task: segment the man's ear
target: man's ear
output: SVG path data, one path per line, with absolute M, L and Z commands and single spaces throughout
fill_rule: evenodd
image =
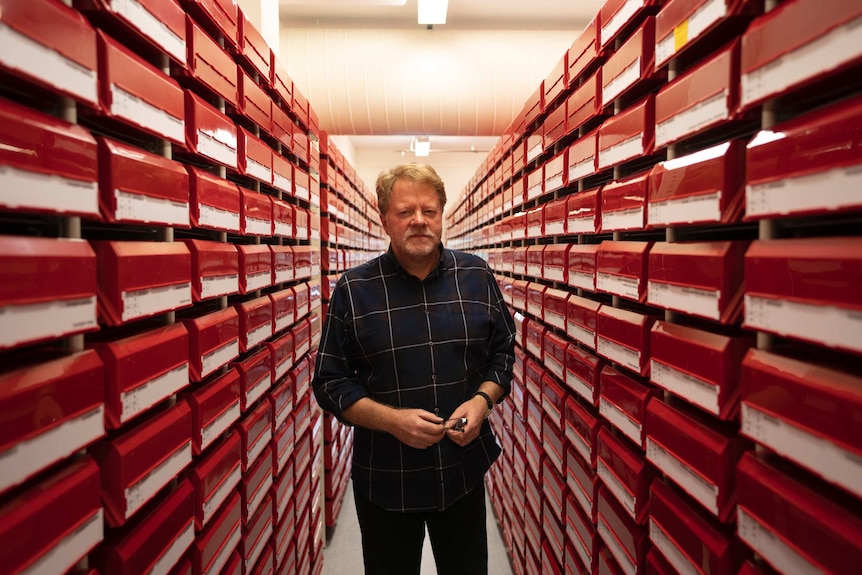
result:
M 385 217 L 383 213 L 383 212 L 378 210 L 378 216 L 380 220 L 382 226 L 385 232 L 388 234 L 387 226 Z

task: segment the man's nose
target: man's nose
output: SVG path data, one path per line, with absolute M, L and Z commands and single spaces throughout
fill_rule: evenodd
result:
M 411 219 L 411 223 L 417 225 L 425 225 L 426 221 L 424 214 L 421 210 L 416 210 L 413 215 Z

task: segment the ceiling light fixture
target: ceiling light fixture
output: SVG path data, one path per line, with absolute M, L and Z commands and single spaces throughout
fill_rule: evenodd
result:
M 430 152 L 430 138 L 426 136 L 415 138 L 413 144 L 413 151 L 416 157 L 425 157 L 429 156 Z
M 418 0 L 418 23 L 427 25 L 442 24 L 446 23 L 448 0 Z

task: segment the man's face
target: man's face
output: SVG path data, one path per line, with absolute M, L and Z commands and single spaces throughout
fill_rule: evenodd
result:
M 404 180 L 397 180 L 393 186 L 388 211 L 380 216 L 384 230 L 390 238 L 392 248 L 397 258 L 402 261 L 414 258 L 426 258 L 435 253 L 442 237 L 442 208 L 435 189 L 429 184 L 422 184 Z

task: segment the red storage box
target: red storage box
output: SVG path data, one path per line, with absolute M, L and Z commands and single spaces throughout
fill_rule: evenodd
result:
M 543 278 L 548 281 L 565 283 L 567 279 L 567 264 L 568 254 L 572 244 L 564 243 L 558 244 L 546 245 L 544 250 L 543 267 Z M 560 204 L 565 206 L 565 200 Z M 558 326 L 562 328 L 565 326 Z
M 567 114 L 566 126 L 568 134 L 577 135 L 582 127 L 591 124 L 596 120 L 602 117 L 602 70 L 599 69 L 575 88 L 565 102 Z
M 248 294 L 273 285 L 273 271 L 272 252 L 269 246 L 262 244 L 253 244 L 249 245 L 238 245 L 239 259 L 240 293 Z
M 313 276 L 313 257 L 312 246 L 306 245 L 297 245 L 293 246 L 294 260 L 294 275 L 296 280 L 302 280 Z M 296 215 L 298 216 L 300 212 L 297 210 Z M 303 213 L 307 216 L 307 212 Z
M 737 435 L 735 429 L 716 425 L 698 414 L 675 408 L 657 398 L 647 404 L 646 425 L 646 457 L 672 481 L 678 485 L 720 521 L 727 522 L 732 519 L 736 496 L 735 490 L 736 466 L 743 452 L 752 446 Z
M 270 198 L 272 204 L 273 224 L 273 235 L 292 239 L 295 235 L 294 228 L 294 207 L 283 201 L 274 198 Z M 286 246 L 271 246 L 272 248 L 281 247 L 288 247 Z
M 79 240 L 54 239 L 30 237 L 0 236 L 0 270 L 3 270 L 0 283 L 0 307 L 4 312 L 0 318 L 0 349 L 4 349 L 98 329 L 97 319 L 97 259 L 89 243 Z
M 241 410 L 245 413 L 267 392 L 272 385 L 271 373 L 272 369 L 271 353 L 266 347 L 262 347 L 244 359 L 231 364 L 240 375 L 241 405 Z
M 0 177 L 0 209 L 14 211 L 53 214 L 68 214 L 96 219 L 100 217 L 97 184 L 98 173 L 97 168 L 98 159 L 96 141 L 87 129 L 8 101 L 0 100 L 0 163 L 3 167 Z
M 276 495 L 274 502 L 276 517 L 283 517 L 288 503 L 292 498 L 294 483 L 294 464 L 293 457 L 295 445 L 294 435 L 295 427 L 294 416 L 289 414 L 284 424 L 275 432 L 272 444 L 274 474 L 276 474 L 273 490 Z
M 611 182 L 602 187 L 599 205 L 600 221 L 599 228 L 603 233 L 621 231 L 642 231 L 646 226 L 647 172 L 635 176 Z
M 566 150 L 566 175 L 565 179 L 566 185 L 571 186 L 576 185 L 579 180 L 594 174 L 599 170 L 598 157 L 599 129 L 595 129 L 589 133 L 575 140 Z
M 293 166 L 288 159 L 278 153 L 273 153 L 272 157 L 273 167 L 273 173 L 272 186 L 282 192 L 282 198 L 293 197 Z M 273 121 L 274 129 L 277 138 L 282 141 L 288 137 L 286 136 L 279 137 L 280 121 L 283 115 L 287 123 L 291 123 L 286 118 L 286 113 L 273 106 Z
M 273 332 L 278 333 L 292 325 L 296 320 L 296 295 L 293 288 L 288 287 L 269 295 L 273 303 L 273 322 L 274 320 Z
M 650 379 L 652 383 L 723 420 L 732 420 L 736 418 L 739 408 L 739 384 L 740 364 L 748 348 L 754 346 L 754 339 L 750 337 L 722 335 L 664 321 L 657 321 L 652 327 L 650 337 Z
M 595 573 L 600 540 L 597 536 L 594 523 L 589 516 L 584 513 L 571 493 L 566 495 L 565 520 L 566 537 L 568 542 L 566 548 L 566 575 L 577 575 L 584 572 L 589 573 Z
M 547 325 L 555 327 L 561 330 L 566 330 L 567 298 L 571 295 L 566 291 L 553 288 L 547 288 L 544 295 L 544 320 Z
M 101 137 L 97 139 L 99 147 L 99 170 L 100 204 L 103 215 L 108 222 L 157 224 L 185 228 L 189 227 L 189 176 L 182 164 L 117 141 Z
M 658 391 L 644 383 L 626 375 L 607 364 L 602 370 L 600 377 L 600 394 L 599 412 L 606 420 L 637 445 L 644 449 L 646 440 L 645 424 L 648 404 L 653 398 L 658 396 Z
M 45 88 L 50 91 L 68 96 L 91 107 L 98 107 L 96 33 L 84 16 L 74 9 L 52 0 L 9 0 L 3 5 L 4 49 L 0 59 L 0 67 L 16 76 Z
M 217 297 L 231 295 L 239 293 L 239 285 L 238 254 L 236 246 L 232 244 L 212 241 L 186 239 L 185 243 L 188 247 L 191 254 L 192 276 L 192 289 L 194 301 L 198 302 Z
M 239 355 L 239 344 L 238 339 L 239 321 L 237 313 L 233 306 L 192 319 L 184 320 L 189 336 L 190 379 L 195 382 L 200 381 Z
M 240 381 L 238 371 L 230 368 L 227 372 L 201 385 L 196 389 L 184 395 L 192 411 L 192 433 L 193 451 L 197 456 L 202 453 L 240 418 L 241 414 L 240 405 Z
M 737 537 L 732 527 L 718 524 L 710 517 L 702 513 L 698 508 L 661 481 L 654 481 L 650 490 L 649 533 L 654 546 L 678 573 L 706 571 L 718 575 L 736 575 L 748 554 L 747 549 Z
M 859 167 L 862 162 L 862 140 L 858 135 L 862 129 L 862 98 L 856 97 L 821 109 L 777 125 L 756 135 L 748 145 L 746 152 L 746 220 L 789 215 L 807 216 L 849 211 L 859 211 L 862 207 L 862 197 L 859 193 L 860 185 Z
M 272 437 L 272 420 L 271 405 L 265 401 L 246 413 L 243 419 L 236 424 L 242 443 L 242 467 L 244 475 L 248 472 L 269 444 Z
M 598 129 L 597 144 L 597 169 L 602 170 L 618 165 L 627 161 L 647 156 L 653 153 L 655 128 L 655 96 L 651 94 L 632 106 L 604 121 Z
M 542 278 L 542 274 L 545 245 L 536 244 L 536 245 L 527 246 L 526 255 L 527 275 L 533 278 L 538 279 Z M 541 219 L 541 209 L 537 210 L 538 218 Z M 537 316 L 541 317 L 541 311 L 539 311 Z M 528 293 L 528 307 L 529 305 L 529 291 Z M 539 305 L 541 306 L 541 301 L 538 301 Z M 532 284 L 535 282 L 529 282 Z
M 0 427 L 0 458 L 4 463 L 0 473 L 0 493 L 28 479 L 43 469 L 87 446 L 106 434 L 103 421 L 105 392 L 101 383 L 104 377 L 103 363 L 94 350 L 53 358 L 40 354 L 42 363 L 15 365 L 10 361 L 5 367 L 10 370 L 0 374 L 0 400 L 6 414 Z M 45 417 L 41 411 L 47 403 L 57 410 L 51 417 Z
M 210 523 L 197 535 L 191 550 L 191 556 L 194 573 L 200 574 L 207 573 L 219 573 L 226 564 L 239 543 L 241 536 L 241 504 L 238 492 L 233 491 L 228 500 L 224 503 Z
M 693 154 L 659 163 L 650 170 L 647 212 L 647 223 L 652 227 L 701 223 L 733 223 L 739 220 L 743 211 L 744 161 L 744 141 L 732 140 Z
M 185 90 L 185 141 L 187 149 L 208 161 L 212 161 L 231 169 L 237 169 L 238 162 L 237 151 L 237 126 L 223 113 L 189 90 Z
M 541 383 L 541 407 L 545 416 L 544 420 L 553 424 L 558 435 L 563 429 L 565 408 L 565 401 L 569 394 L 559 380 L 546 373 L 543 377 Z M 562 461 L 563 455 L 563 451 L 557 448 L 556 456 Z M 546 443 L 546 447 L 558 447 L 552 446 Z M 557 338 L 553 334 L 548 335 Z M 547 429 L 547 427 L 543 427 L 543 431 Z
M 268 237 L 273 234 L 273 207 L 269 195 L 239 187 L 240 195 L 241 233 L 247 236 L 261 236 Z M 268 252 L 268 247 L 265 246 Z
M 294 383 L 291 377 L 285 377 L 278 382 L 267 395 L 267 399 L 272 407 L 272 417 L 273 435 L 277 432 L 287 420 L 289 414 L 293 411 L 294 403 Z
M 600 26 L 597 14 L 581 32 L 568 50 L 566 55 L 567 67 L 567 85 L 572 86 L 577 86 L 579 80 L 585 73 L 589 73 L 599 60 L 599 32 Z
M 248 176 L 267 185 L 273 185 L 273 159 L 274 153 L 271 147 L 262 140 L 251 133 L 243 127 L 237 126 L 238 158 L 238 167 L 240 175 Z
M 744 327 L 755 329 L 857 353 L 862 352 L 862 322 L 858 319 L 862 307 L 862 293 L 859 288 L 862 277 L 862 238 L 856 237 L 815 238 L 754 241 L 745 256 L 745 276 Z
M 241 445 L 239 437 L 235 432 L 230 432 L 223 438 L 204 456 L 197 460 L 187 475 L 194 489 L 195 513 L 195 529 L 200 532 L 214 516 L 216 512 L 234 491 L 240 480 L 242 475 L 240 463 L 241 453 Z
M 600 358 L 574 344 L 569 344 L 566 350 L 565 379 L 567 387 L 586 401 L 594 406 L 598 406 L 600 394 L 599 377 L 605 362 Z
M 566 438 L 575 451 L 582 459 L 591 476 L 593 474 L 591 470 L 595 469 L 597 453 L 597 439 L 599 431 L 604 427 L 604 421 L 591 409 L 572 396 L 566 397 L 565 408 L 564 429 Z
M 192 461 L 192 416 L 188 403 L 181 401 L 174 406 L 160 411 L 130 427 L 125 427 L 121 433 L 93 447 L 92 451 L 101 468 L 102 476 L 102 497 L 105 508 L 107 524 L 114 527 L 123 525 Z
M 240 229 L 240 193 L 236 185 L 201 169 L 186 165 L 189 174 L 191 209 L 191 224 L 193 228 L 202 228 L 239 233 Z
M 599 489 L 598 506 L 597 533 L 604 542 L 611 556 L 619 565 L 623 573 L 630 574 L 640 573 L 644 570 L 646 559 L 646 554 L 650 547 L 647 529 L 639 526 L 634 522 L 604 485 Z M 599 573 L 607 572 L 600 564 Z
M 118 241 L 92 241 L 91 244 L 98 257 L 99 293 L 98 303 L 100 319 L 106 324 L 114 326 L 192 305 L 191 274 L 191 257 L 188 247 L 184 243 L 171 242 Z
M 182 90 L 176 82 L 129 49 L 103 32 L 97 31 L 97 47 L 99 58 L 99 99 L 102 112 L 113 119 L 157 137 L 164 138 L 177 145 L 184 145 L 185 113 Z
M 656 122 L 655 145 L 660 148 L 726 123 L 736 118 L 739 95 L 739 40 L 734 40 L 727 47 L 673 80 L 661 89 L 655 97 L 655 118 Z M 748 3 L 735 0 L 729 0 L 741 4 Z M 711 0 L 720 3 L 728 0 Z
M 608 107 L 613 106 L 614 101 L 625 96 L 630 93 L 643 90 L 645 85 L 651 80 L 656 73 L 654 64 L 656 39 L 655 16 L 647 16 L 635 31 L 616 49 L 610 54 L 601 69 L 601 105 Z
M 647 294 L 647 284 L 648 254 L 654 242 L 632 241 L 621 241 L 605 240 L 600 245 L 597 252 L 596 271 L 596 290 L 614 295 L 638 302 L 645 302 Z
M 307 171 L 298 166 L 294 166 L 294 194 L 296 198 L 307 201 L 310 201 L 310 194 L 311 178 Z
M 565 160 L 565 148 L 547 160 L 544 166 L 544 188 L 546 193 L 550 195 L 552 193 L 562 189 L 565 184 L 566 163 Z M 562 231 L 551 230 L 557 235 L 561 235 Z M 489 216 L 494 217 L 499 214 L 493 213 Z M 564 102 L 560 107 L 565 110 Z
M 272 356 L 272 378 L 274 382 L 277 382 L 285 376 L 294 364 L 294 337 L 292 333 L 288 331 L 277 337 L 271 342 L 267 342 L 266 345 L 269 349 Z
M 648 269 L 648 291 L 647 302 L 652 305 L 728 324 L 735 324 L 741 318 L 743 287 L 743 264 L 745 252 L 749 245 L 748 241 L 726 241 L 722 242 L 673 243 L 656 242 L 650 251 Z
M 0 559 L 8 573 L 27 573 L 65 572 L 69 570 L 103 539 L 103 512 L 100 499 L 99 468 L 93 460 L 87 456 L 58 470 L 0 506 L 0 536 L 5 543 L 0 548 Z
M 123 575 L 139 575 L 166 572 L 177 564 L 195 538 L 194 517 L 194 491 L 189 481 L 182 481 L 176 489 L 162 499 L 133 525 L 128 530 L 109 532 L 104 544 L 95 551 L 92 562 L 104 573 Z
M 225 74 L 225 70 L 233 69 L 234 63 L 230 54 L 215 41 L 191 16 L 186 15 L 186 62 L 189 75 L 207 90 L 221 97 L 228 106 L 236 107 L 238 103 L 238 95 L 237 78 L 231 74 Z
M 862 377 L 826 366 L 752 349 L 746 355 L 741 367 L 741 434 L 804 467 L 826 480 L 851 492 L 858 497 L 862 496 L 862 486 L 859 481 L 862 457 L 862 434 L 859 429 L 859 415 L 862 411 Z
M 612 41 L 643 21 L 645 15 L 655 13 L 657 6 L 661 6 L 664 0 L 606 0 L 598 13 L 600 46 L 609 49 L 613 47 Z
M 267 507 L 272 514 L 272 503 L 267 498 L 273 484 L 273 459 L 271 446 L 267 445 L 259 457 L 244 473 L 238 489 L 242 499 L 242 512 L 244 532 L 253 521 L 255 515 L 260 508 Z
M 264 132 L 268 134 L 272 133 L 272 101 L 268 94 L 243 70 L 241 66 L 236 66 L 239 105 L 237 111 L 249 121 L 255 124 Z
M 579 191 L 570 195 L 566 198 L 567 204 L 566 233 L 570 235 L 581 234 L 594 234 L 598 232 L 600 219 L 600 194 L 601 188 L 595 188 L 589 190 Z
M 740 539 L 779 572 L 825 572 L 848 575 L 854 573 L 862 560 L 862 519 L 852 511 L 814 487 L 797 480 L 771 465 L 760 461 L 749 452 L 741 460 L 738 469 L 738 484 L 739 496 L 737 522 Z
M 741 108 L 746 109 L 774 97 L 787 95 L 797 89 L 825 79 L 858 63 L 862 57 L 862 46 L 858 41 L 856 30 L 862 15 L 862 5 L 851 2 L 832 2 L 825 4 L 816 0 L 797 0 L 783 4 L 752 22 L 742 37 L 741 66 Z
M 274 284 L 280 284 L 294 280 L 295 271 L 294 264 L 294 252 L 293 247 L 287 246 L 271 245 L 270 249 L 273 255 L 273 264 Z
M 237 24 L 238 23 L 236 39 L 237 39 L 238 57 L 249 63 L 258 74 L 260 83 L 267 85 L 271 84 L 272 66 L 272 54 L 268 45 L 261 34 L 246 16 L 240 8 L 238 12 Z M 249 571 L 248 566 L 245 571 Z
M 267 295 L 243 302 L 235 305 L 239 319 L 239 337 L 240 351 L 244 353 L 251 350 L 256 346 L 273 335 L 273 325 L 274 317 L 272 299 Z
M 591 292 L 596 292 L 596 276 L 597 256 L 600 244 L 574 244 L 570 249 L 568 253 L 568 260 L 567 281 L 568 285 L 574 288 L 581 288 Z
M 599 310 L 602 304 L 598 302 L 572 294 L 567 297 L 566 308 L 566 333 L 573 340 L 582 344 L 592 350 L 596 350 L 596 326 Z
M 542 128 L 543 148 L 545 152 L 553 153 L 555 144 L 563 138 L 567 133 L 567 129 L 566 125 L 567 119 L 565 100 L 562 100 L 559 104 L 549 111 L 543 123 Z M 543 188 L 546 194 L 553 190 L 546 190 L 544 184 L 547 180 L 547 175 L 543 174 Z
M 615 436 L 608 427 L 598 432 L 597 447 L 597 475 L 605 487 L 627 513 L 630 519 L 639 525 L 646 525 L 648 517 L 650 485 L 659 474 L 647 460 L 641 450 L 628 442 Z
M 105 423 L 108 428 L 117 429 L 142 413 L 189 385 L 188 333 L 184 325 L 180 323 L 139 333 L 125 338 L 96 344 L 96 348 L 105 366 Z

